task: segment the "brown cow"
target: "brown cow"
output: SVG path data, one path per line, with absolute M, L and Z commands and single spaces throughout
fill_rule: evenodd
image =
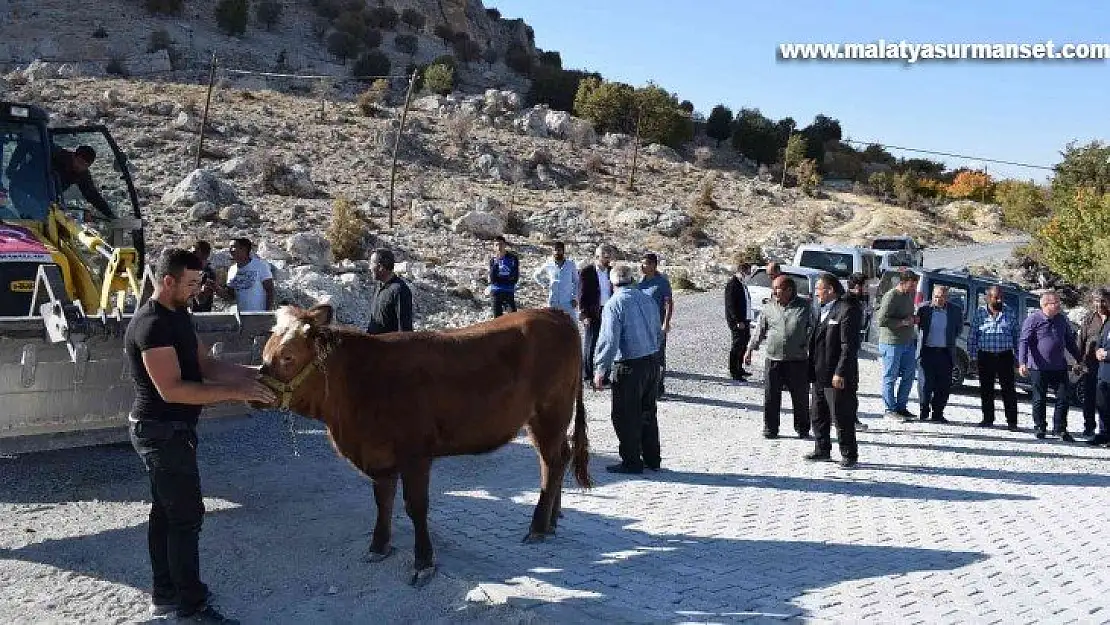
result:
M 430 463 L 437 457 L 490 452 L 510 442 L 526 424 L 540 459 L 541 491 L 525 542 L 538 541 L 555 531 L 565 470 L 571 459 L 577 483 L 590 488 L 586 419 L 581 376 L 582 349 L 576 324 L 567 313 L 554 309 L 529 309 L 462 329 L 437 332 L 409 332 L 375 335 L 332 324 L 333 308 L 323 303 L 306 310 L 290 306 L 282 307 L 263 353 L 262 375 L 276 393 L 280 407 L 324 422 L 335 450 L 372 479 L 378 515 L 367 557 L 374 563 L 391 555 L 391 521 L 398 474 L 402 481 L 405 507 L 415 529 L 415 571 L 411 583 L 420 586 L 435 573 L 434 555 L 427 524 Z M 574 417 L 573 452 L 567 434 Z

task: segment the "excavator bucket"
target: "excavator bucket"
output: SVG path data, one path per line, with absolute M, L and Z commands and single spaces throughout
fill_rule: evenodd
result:
M 131 373 L 123 348 L 123 337 L 132 314 L 85 316 L 80 303 L 68 300 L 59 267 L 55 265 L 41 265 L 36 278 L 31 307 L 39 314 L 0 319 L 0 455 L 127 441 L 127 419 L 135 393 Z M 259 365 L 262 349 L 274 322 L 274 312 L 240 313 L 234 309 L 226 312 L 194 313 L 193 318 L 199 336 L 214 357 L 246 365 Z M 202 419 L 246 414 L 249 409 L 243 404 L 221 404 L 205 408 Z M 142 278 L 144 289 L 138 305 L 147 300 L 152 290 L 152 277 L 149 267 Z

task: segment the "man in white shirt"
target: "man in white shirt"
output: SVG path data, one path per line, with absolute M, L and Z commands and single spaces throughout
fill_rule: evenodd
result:
M 224 298 L 235 301 L 240 312 L 272 310 L 274 301 L 274 285 L 269 263 L 252 254 L 253 243 L 247 238 L 236 238 L 229 249 L 234 262 L 228 270 L 227 282 L 221 294 Z
M 575 263 L 567 260 L 565 256 L 565 244 L 559 241 L 552 243 L 552 258 L 533 272 L 532 277 L 536 283 L 548 290 L 548 306 L 563 310 L 574 318 L 577 314 L 577 310 L 579 286 L 579 276 Z

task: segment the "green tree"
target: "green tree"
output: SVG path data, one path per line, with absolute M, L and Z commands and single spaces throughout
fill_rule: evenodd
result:
M 1048 222 L 1036 233 L 1034 241 L 1041 256 L 1048 266 L 1067 280 L 1076 284 L 1095 284 L 1110 278 L 1110 251 L 1107 247 L 1107 234 L 1110 230 L 1110 194 L 1100 194 L 1092 187 L 1076 189 L 1073 196 L 1065 198 L 1061 190 L 1055 193 L 1061 199 Z
M 1057 201 L 1066 201 L 1069 196 L 1073 195 L 1075 189 L 1086 187 L 1092 189 L 1095 194 L 1102 195 L 1110 192 L 1110 146 L 1100 141 L 1094 141 L 1078 147 L 1075 142 L 1068 143 L 1062 155 L 1064 159 L 1054 168 L 1055 173 L 1052 183 L 1053 196 L 1063 193 L 1063 197 L 1053 198 Z
M 733 112 L 727 107 L 722 104 L 717 104 L 711 111 L 706 123 L 706 135 L 716 140 L 719 148 L 722 141 L 727 140 L 731 134 L 731 127 L 733 119 Z
M 249 17 L 249 6 L 247 0 L 219 0 L 215 9 L 215 15 L 218 27 L 228 35 L 241 35 L 245 33 Z
M 268 30 L 272 30 L 279 22 L 282 14 L 283 8 L 282 4 L 277 0 L 261 0 L 256 6 L 255 12 L 256 20 Z
M 454 89 L 455 73 L 453 68 L 445 64 L 436 63 L 429 66 L 423 73 L 423 84 L 429 91 L 443 95 L 451 93 Z
M 863 150 L 862 154 L 863 162 L 879 164 L 884 164 L 892 166 L 897 163 L 897 159 L 879 144 L 870 144 Z
M 411 34 L 397 34 L 394 39 L 394 47 L 399 51 L 413 56 L 418 50 L 418 40 L 416 36 Z
M 732 141 L 735 149 L 743 155 L 759 164 L 771 165 L 778 160 L 779 147 L 777 141 L 777 132 L 775 124 L 757 109 L 747 108 L 741 108 L 736 115 L 733 125 Z
M 788 139 L 784 154 L 784 163 L 787 168 L 797 167 L 806 157 L 806 139 L 800 134 L 793 134 Z
M 389 30 L 395 29 L 399 21 L 400 17 L 396 10 L 391 7 L 385 6 L 379 6 L 369 10 L 366 16 L 366 21 L 371 27 L 380 29 Z
M 401 21 L 415 30 L 422 30 L 426 22 L 424 14 L 417 10 L 412 8 L 405 8 L 401 14 Z
M 639 120 L 639 134 L 644 143 L 660 143 L 677 149 L 693 136 L 693 123 L 690 117 L 681 106 L 677 96 L 650 82 L 647 86 L 637 90 L 634 95 L 634 106 L 638 108 Z
M 576 115 L 591 122 L 598 133 L 615 132 L 630 134 L 634 131 L 636 92 L 631 86 L 623 83 L 607 82 L 595 77 L 587 77 L 580 82 L 574 101 L 574 111 Z
M 329 34 L 326 44 L 328 51 L 339 59 L 345 61 L 356 56 L 361 48 L 361 42 L 348 32 L 336 30 Z
M 1038 222 L 1042 220 L 1049 215 L 1046 192 L 1032 181 L 1024 182 L 1013 180 L 1004 180 L 997 183 L 994 190 L 995 201 L 1002 207 L 1002 223 L 1009 227 L 1032 231 L 1038 227 Z
M 527 97 L 528 101 L 533 105 L 546 104 L 555 110 L 572 111 L 574 107 L 574 100 L 580 84 L 583 79 L 591 76 L 601 79 L 599 74 L 590 74 L 583 71 L 559 69 L 540 64 L 535 67 L 532 78 L 532 84 Z
M 388 56 L 379 50 L 374 49 L 362 54 L 353 65 L 351 72 L 353 76 L 370 77 L 379 77 L 389 75 L 391 68 L 391 64 Z

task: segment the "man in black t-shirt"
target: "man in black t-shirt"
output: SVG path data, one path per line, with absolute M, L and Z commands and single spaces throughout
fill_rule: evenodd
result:
M 200 287 L 202 264 L 195 255 L 183 249 L 167 249 L 158 263 L 154 296 L 138 309 L 127 328 L 124 341 L 136 389 L 130 420 L 130 439 L 149 473 L 152 499 L 148 531 L 148 547 L 153 576 L 151 615 L 162 616 L 176 611 L 178 618 L 201 623 L 234 623 L 211 606 L 208 588 L 200 581 L 198 541 L 204 511 L 196 452 L 197 446 L 196 425 L 203 405 L 226 401 L 273 401 L 273 392 L 258 381 L 258 372 L 248 367 L 213 360 L 196 334 L 187 305 Z
M 369 312 L 369 321 L 367 332 L 371 334 L 381 334 L 391 332 L 413 332 L 413 304 L 411 291 L 406 283 L 393 272 L 395 260 L 391 251 L 387 249 L 377 249 L 371 254 L 370 263 L 374 278 L 378 283 Z

